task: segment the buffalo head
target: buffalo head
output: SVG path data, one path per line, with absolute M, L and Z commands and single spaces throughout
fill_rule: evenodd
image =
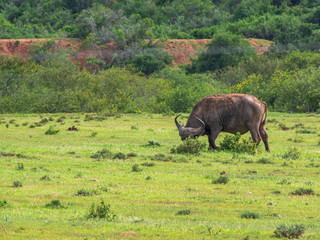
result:
M 180 115 L 179 115 L 175 118 L 175 122 L 177 127 L 179 131 L 179 134 L 181 138 L 181 140 L 184 140 L 189 137 L 192 138 L 193 138 L 202 134 L 204 134 L 203 133 L 205 129 L 205 124 L 200 118 L 196 117 L 196 119 L 200 120 L 201 126 L 197 128 L 188 127 L 184 127 L 186 126 L 180 124 L 178 120 L 177 120 Z

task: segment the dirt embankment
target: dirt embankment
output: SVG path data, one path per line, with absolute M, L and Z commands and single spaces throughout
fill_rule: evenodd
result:
M 195 56 L 199 52 L 204 49 L 207 44 L 212 40 L 210 39 L 191 40 L 181 39 L 172 39 L 165 42 L 158 43 L 173 57 L 173 65 L 190 64 L 191 60 L 190 58 Z M 43 43 L 49 39 L 0 39 L 0 55 L 4 55 L 8 56 L 17 55 L 27 59 L 28 56 L 28 50 L 32 44 Z M 60 40 L 55 40 L 59 47 L 63 49 L 73 49 L 77 53 L 72 59 L 77 62 L 81 65 L 81 68 L 85 63 L 87 57 L 91 56 L 100 57 L 100 54 L 98 50 L 93 48 L 90 50 L 81 50 L 81 40 L 75 39 L 58 39 Z M 267 51 L 269 46 L 270 46 L 271 42 L 263 40 L 255 39 L 248 39 L 252 47 L 254 47 L 259 55 Z M 113 48 L 112 43 L 103 48 L 103 51 L 108 51 L 111 53 L 113 52 Z

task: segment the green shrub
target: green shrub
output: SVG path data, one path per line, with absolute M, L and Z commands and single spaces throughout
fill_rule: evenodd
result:
M 152 147 L 160 147 L 161 146 L 160 142 L 159 142 L 155 140 L 149 140 L 147 145 L 145 146 Z
M 22 163 L 18 163 L 17 166 L 17 170 L 23 171 L 24 169 L 24 164 Z
M 128 158 L 133 157 L 137 157 L 137 154 L 133 152 L 129 153 L 128 153 L 126 157 Z
M 317 132 L 316 131 L 312 131 L 307 129 L 303 129 L 301 130 L 296 130 L 296 133 L 305 134 L 316 134 Z
M 48 123 L 50 121 L 46 118 L 44 118 L 40 120 L 39 123 L 42 124 Z
M 227 184 L 229 182 L 229 178 L 226 176 L 222 176 L 224 175 L 220 176 L 219 178 L 215 179 L 212 180 L 212 183 L 215 184 Z
M 136 69 L 148 75 L 152 74 L 153 72 L 158 71 L 166 67 L 166 65 L 170 64 L 172 61 L 172 57 L 165 51 L 159 48 L 152 48 L 150 49 L 146 49 L 142 51 L 142 52 L 135 55 L 129 63 L 133 65 Z
M 246 152 L 251 154 L 255 154 L 256 152 L 256 143 L 254 142 L 250 139 L 241 139 L 241 135 L 238 131 L 238 133 L 234 135 L 226 135 L 220 144 L 220 149 L 223 150 L 227 150 L 235 152 Z
M 184 210 L 181 210 L 176 213 L 176 215 L 190 215 L 191 211 L 188 209 Z
M 254 212 L 248 211 L 246 211 L 241 214 L 241 218 L 252 219 L 256 219 L 260 218 L 260 214 Z
M 186 154 L 199 155 L 201 151 L 203 151 L 206 145 L 206 144 L 202 142 L 198 139 L 191 139 L 189 138 L 185 140 L 184 139 L 183 143 L 176 147 L 171 148 L 170 152 L 173 153 L 182 154 Z
M 124 153 L 120 152 L 118 153 L 116 153 L 113 158 L 114 159 L 124 159 L 122 160 L 126 159 L 126 155 Z
M 45 132 L 45 135 L 56 135 L 60 130 L 55 128 L 52 126 L 48 127 L 50 128 Z
M 314 191 L 311 189 L 304 188 L 301 188 L 297 189 L 295 191 L 291 192 L 291 195 L 296 195 L 300 196 L 305 195 L 315 195 Z
M 165 154 L 159 153 L 157 155 L 156 153 L 153 157 L 149 157 L 152 159 L 150 160 L 160 161 L 167 162 L 172 161 L 173 158 L 170 156 L 166 156 Z
M 101 199 L 100 203 L 97 205 L 93 203 L 90 208 L 89 211 L 88 215 L 85 217 L 89 218 L 93 218 L 106 219 L 107 221 L 111 221 L 117 216 L 111 211 L 110 207 L 110 204 L 107 204 Z
M 51 178 L 47 175 L 45 175 L 41 177 L 40 180 L 43 181 L 51 181 Z
M 22 182 L 20 181 L 14 181 L 13 183 L 13 187 L 19 188 L 17 187 L 22 187 Z
M 93 196 L 91 195 L 96 194 L 96 191 L 92 191 L 84 189 L 80 189 L 80 191 L 79 189 L 75 195 L 78 196 Z
M 63 208 L 65 207 L 61 204 L 60 200 L 52 200 L 52 201 L 44 206 L 47 208 L 51 208 L 56 209 Z
M 138 172 L 143 171 L 141 170 L 143 169 L 139 168 L 139 164 L 134 164 L 132 167 L 132 172 Z
M 274 234 L 275 232 L 276 237 L 280 238 L 284 237 L 290 239 L 297 239 L 305 232 L 305 228 L 302 224 L 300 225 L 296 224 L 292 225 L 281 224 L 275 231 Z
M 0 200 L 0 208 L 5 207 L 9 205 L 7 201 L 8 200 Z
M 155 166 L 155 163 L 151 162 L 147 162 L 140 164 L 143 166 L 151 167 Z
M 282 155 L 282 158 L 287 159 L 296 160 L 300 158 L 301 154 L 299 150 L 295 147 L 291 148 L 287 151 L 287 152 Z
M 266 159 L 265 157 L 260 159 L 256 162 L 258 163 L 263 164 L 273 164 L 273 162 L 267 158 Z
M 91 133 L 92 138 L 93 137 L 95 137 L 98 133 L 94 131 Z
M 102 150 L 97 152 L 91 155 L 90 157 L 96 159 L 111 159 L 113 154 L 111 153 L 112 152 L 106 149 L 104 149 Z
M 191 73 L 211 71 L 222 69 L 228 66 L 234 66 L 238 64 L 241 60 L 248 59 L 252 58 L 256 56 L 255 50 L 251 47 L 250 43 L 242 38 L 242 36 L 234 34 L 229 32 L 225 32 L 221 31 L 214 34 L 212 42 L 207 45 L 207 50 L 201 53 L 200 54 L 197 59 L 194 60 L 191 66 L 189 66 L 187 70 Z

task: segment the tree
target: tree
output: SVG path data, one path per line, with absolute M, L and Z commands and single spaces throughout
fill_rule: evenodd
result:
M 188 73 L 211 71 L 222 69 L 228 66 L 234 66 L 238 64 L 242 60 L 252 58 L 256 56 L 256 52 L 251 46 L 249 42 L 243 39 L 240 35 L 236 35 L 229 32 L 219 32 L 213 36 L 212 42 L 207 45 L 207 50 L 202 52 L 198 57 L 198 58 L 193 61 L 192 65 L 187 68 Z

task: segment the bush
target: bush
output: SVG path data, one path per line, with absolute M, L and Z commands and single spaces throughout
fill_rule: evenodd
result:
M 155 166 L 155 163 L 151 162 L 146 162 L 141 164 L 142 166 L 151 167 Z
M 64 208 L 65 207 L 61 204 L 60 200 L 52 200 L 52 201 L 44 206 L 47 208 L 52 208 L 56 209 L 60 208 Z
M 17 166 L 17 170 L 23 171 L 24 169 L 24 164 L 22 163 L 18 163 Z
M 95 192 L 97 191 L 92 191 L 84 189 L 80 189 L 80 191 L 79 189 L 75 195 L 78 196 L 90 196 L 97 193 Z
M 55 128 L 52 126 L 48 127 L 50 128 L 45 132 L 45 135 L 56 135 L 60 130 Z
M 96 159 L 100 160 L 101 159 L 111 159 L 113 154 L 111 153 L 112 152 L 106 149 L 104 149 L 102 150 L 97 152 L 91 155 L 90 157 Z
M 186 210 L 181 210 L 176 213 L 176 215 L 190 215 L 191 211 L 188 209 Z
M 143 169 L 139 168 L 139 164 L 134 164 L 132 167 L 132 172 L 138 172 L 143 171 L 141 170 Z
M 190 33 L 193 37 L 193 38 L 198 39 L 212 39 L 213 35 L 215 32 L 215 27 L 202 27 L 204 28 L 197 29 L 193 29 Z
M 300 188 L 298 189 L 294 190 L 296 191 L 291 192 L 291 195 L 296 195 L 300 196 L 305 195 L 313 195 L 315 194 L 313 190 L 312 189 Z
M 166 52 L 159 48 L 152 48 L 150 49 L 146 49 L 142 52 L 138 54 L 135 55 L 129 63 L 133 65 L 136 69 L 148 75 L 152 74 L 153 72 L 158 71 L 166 67 L 166 65 L 170 64 L 172 61 L 172 57 Z
M 256 52 L 251 46 L 249 42 L 245 40 L 239 35 L 233 34 L 229 32 L 217 32 L 213 37 L 212 42 L 207 45 L 207 50 L 201 53 L 198 58 L 193 61 L 191 66 L 188 67 L 188 72 L 191 73 L 211 71 L 222 69 L 228 66 L 234 66 L 238 64 L 241 60 L 248 59 L 252 58 L 256 56 Z
M 8 200 L 0 200 L 0 208 L 5 207 L 9 205 L 7 201 Z
M 228 150 L 234 152 L 246 152 L 251 154 L 255 154 L 256 152 L 256 143 L 254 142 L 250 139 L 241 139 L 241 135 L 238 131 L 238 133 L 234 135 L 226 135 L 220 144 L 220 149 L 223 150 Z
M 149 140 L 147 145 L 145 146 L 154 147 L 160 147 L 161 146 L 160 142 L 159 142 L 155 140 Z
M 260 214 L 254 212 L 248 211 L 246 211 L 241 214 L 241 218 L 252 219 L 256 219 L 260 218 Z
M 106 219 L 107 221 L 111 221 L 117 216 L 111 211 L 110 207 L 110 204 L 107 204 L 101 199 L 100 203 L 97 205 L 93 203 L 90 208 L 89 211 L 88 215 L 85 217 L 89 218 L 93 218 Z
M 43 181 L 51 181 L 51 178 L 47 175 L 45 175 L 41 177 L 40 180 Z
M 18 189 L 18 187 L 22 187 L 22 182 L 20 181 L 14 181 L 13 183 L 13 187 L 17 187 Z
M 120 152 L 118 153 L 116 153 L 113 158 L 114 159 L 125 159 L 126 157 L 124 153 Z
M 300 158 L 301 154 L 299 150 L 295 147 L 291 148 L 286 153 L 282 155 L 282 158 L 287 159 L 296 160 Z
M 226 176 L 221 176 L 217 179 L 213 179 L 212 182 L 214 184 L 227 184 L 229 182 L 229 178 Z
M 262 158 L 258 160 L 257 163 L 264 164 L 273 164 L 273 162 L 267 158 Z
M 172 161 L 172 157 L 170 156 L 166 156 L 165 154 L 159 153 L 157 155 L 156 153 L 153 157 L 149 157 L 152 159 L 150 160 L 160 161 L 167 162 Z
M 199 155 L 201 151 L 203 151 L 206 145 L 206 144 L 202 142 L 198 139 L 191 139 L 189 138 L 185 140 L 184 139 L 183 143 L 176 147 L 174 147 L 171 149 L 171 153 L 184 154 L 188 154 Z
M 296 225 L 287 225 L 283 224 L 278 227 L 277 228 L 274 233 L 275 233 L 276 237 L 281 238 L 281 237 L 285 237 L 289 239 L 297 239 L 304 233 L 305 229 L 306 228 L 302 225 L 294 224 Z

